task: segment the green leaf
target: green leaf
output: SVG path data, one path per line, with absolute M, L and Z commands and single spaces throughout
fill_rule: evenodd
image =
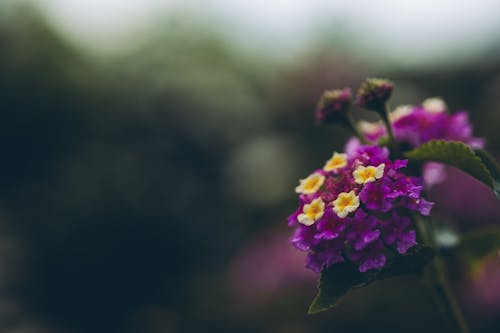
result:
M 463 235 L 459 244 L 456 250 L 456 252 L 461 260 L 472 273 L 477 273 L 481 268 L 482 260 L 492 254 L 497 253 L 500 249 L 500 226 L 491 226 L 489 227 L 467 233 Z
M 438 140 L 430 141 L 410 151 L 405 153 L 405 156 L 411 160 L 421 162 L 433 161 L 451 165 L 467 173 L 493 189 L 498 196 L 499 185 L 498 168 L 492 157 L 483 151 L 475 151 L 465 144 L 461 142 Z
M 309 308 L 308 313 L 311 314 L 320 312 L 337 305 L 341 298 L 351 289 L 363 287 L 373 281 L 372 275 L 370 274 L 359 272 L 358 267 L 352 263 L 348 262 L 335 264 L 323 270 L 321 274 L 318 293 Z
M 433 247 L 425 246 L 421 246 L 416 249 L 412 251 L 405 255 L 400 255 L 394 256 L 387 266 L 383 269 L 377 277 L 378 279 L 406 275 L 420 275 L 425 267 L 429 262 L 435 256 L 436 252 Z
M 493 181 L 493 189 L 496 196 L 500 199 L 500 168 L 493 157 L 489 153 L 484 150 L 480 149 L 474 149 L 474 152 L 482 161 L 491 174 Z
M 336 306 L 345 294 L 347 294 L 350 290 L 363 287 L 373 282 L 388 278 L 405 275 L 418 275 L 422 273 L 423 269 L 430 260 L 434 257 L 435 253 L 432 248 L 420 246 L 404 255 L 396 255 L 387 262 L 383 269 L 378 271 L 361 273 L 356 265 L 350 262 L 335 264 L 323 270 L 321 274 L 318 293 L 309 308 L 308 313 L 312 314 L 320 312 Z

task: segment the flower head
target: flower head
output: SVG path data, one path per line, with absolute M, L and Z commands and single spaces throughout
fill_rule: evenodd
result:
M 421 106 L 410 106 L 408 105 L 398 106 L 389 116 L 394 132 L 395 137 L 398 142 L 406 145 L 410 148 L 416 147 L 430 140 L 440 140 L 460 141 L 470 145 L 474 148 L 480 148 L 484 146 L 484 139 L 472 136 L 472 127 L 468 119 L 467 113 L 462 111 L 452 114 L 448 114 L 445 102 L 439 98 L 429 98 L 424 101 Z M 366 138 L 372 142 L 375 142 L 382 137 L 386 135 L 386 131 L 383 125 L 379 122 L 363 124 L 360 128 Z
M 316 117 L 319 122 L 324 123 L 336 123 L 345 121 L 345 116 L 349 110 L 351 106 L 352 102 L 352 94 L 350 88 L 340 89 L 326 90 L 321 97 L 318 103 L 316 111 Z
M 364 81 L 358 91 L 355 102 L 359 107 L 365 108 L 369 110 L 378 111 L 382 110 L 387 102 L 391 96 L 394 88 L 394 84 L 390 81 L 385 79 L 375 78 L 369 78 Z
M 483 148 L 485 144 L 485 139 L 474 137 L 472 133 L 472 127 L 468 119 L 467 113 L 463 111 L 452 114 L 448 113 L 446 104 L 441 98 L 430 98 L 423 101 L 421 106 L 412 106 L 406 105 L 397 107 L 389 116 L 393 129 L 395 138 L 398 143 L 407 149 L 415 148 L 426 142 L 433 140 L 441 140 L 460 141 L 469 145 L 473 148 Z M 442 165 L 435 163 L 425 163 L 423 169 L 423 176 L 427 185 L 431 186 L 442 181 L 446 178 Z M 370 123 L 364 122 L 360 125 L 360 129 L 366 139 L 372 142 L 376 142 L 387 134 L 386 130 L 381 122 Z
M 422 198 L 422 179 L 405 175 L 402 171 L 407 165 L 407 160 L 390 160 L 388 149 L 374 145 L 362 145 L 357 141 L 352 141 L 347 145 L 344 154 L 335 153 L 322 170 L 317 171 L 302 181 L 297 190 L 300 204 L 296 212 L 289 217 L 289 225 L 296 228 L 295 233 L 291 241 L 297 249 L 308 252 L 306 267 L 318 272 L 325 267 L 346 261 L 355 262 L 361 272 L 382 268 L 385 264 L 387 252 L 405 253 L 409 249 L 417 244 L 415 236 L 415 227 L 404 217 L 410 210 L 427 216 L 432 207 L 431 203 Z

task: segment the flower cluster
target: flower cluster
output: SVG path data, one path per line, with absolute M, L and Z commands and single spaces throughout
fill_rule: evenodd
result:
M 447 112 L 447 107 L 444 101 L 438 98 L 429 98 L 420 105 L 416 106 L 405 105 L 397 107 L 393 112 L 388 115 L 393 128 L 395 139 L 400 143 L 405 144 L 411 148 L 416 147 L 428 141 L 439 139 L 464 142 L 474 148 L 483 148 L 485 141 L 481 138 L 473 137 L 472 132 L 472 127 L 469 122 L 467 113 L 463 111 L 452 114 Z M 386 135 L 386 130 L 382 122 L 371 123 L 365 122 L 361 122 L 361 130 L 366 138 L 371 142 L 375 142 L 382 137 Z
M 402 171 L 407 165 L 407 160 L 390 160 L 388 148 L 361 144 L 357 141 L 352 139 L 343 154 L 335 152 L 322 169 L 317 170 L 306 178 L 301 180 L 295 191 L 299 194 L 299 206 L 296 212 L 289 217 L 289 225 L 297 227 L 291 242 L 300 250 L 308 252 L 306 267 L 319 272 L 325 267 L 348 260 L 357 264 L 361 272 L 381 268 L 385 265 L 388 253 L 406 253 L 408 249 L 417 244 L 416 233 L 409 216 L 413 210 L 423 215 L 429 214 L 433 204 L 421 198 L 423 187 L 421 178 L 407 176 Z

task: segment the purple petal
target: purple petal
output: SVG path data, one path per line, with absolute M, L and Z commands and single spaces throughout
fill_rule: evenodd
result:
M 382 268 L 385 264 L 386 263 L 386 259 L 385 255 L 381 254 L 373 258 L 369 259 L 368 259 L 361 263 L 359 267 L 359 271 L 364 273 L 365 272 L 372 269 L 378 269 Z
M 409 232 L 403 233 L 400 234 L 400 238 L 398 242 L 397 243 L 397 249 L 400 254 L 405 254 L 409 248 L 410 248 L 417 244 L 416 239 L 416 233 L 414 230 L 410 230 Z

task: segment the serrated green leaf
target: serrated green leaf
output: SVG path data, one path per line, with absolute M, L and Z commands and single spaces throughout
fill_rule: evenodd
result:
M 358 267 L 352 263 L 348 262 L 333 265 L 322 271 L 319 284 L 319 291 L 309 308 L 308 313 L 312 314 L 320 312 L 336 306 L 345 294 L 347 294 L 350 290 L 363 287 L 373 282 L 384 279 L 394 277 L 405 275 L 418 275 L 422 273 L 423 269 L 435 255 L 435 251 L 431 247 L 420 246 L 404 255 L 396 255 L 389 260 L 382 270 L 363 273 L 359 272 Z
M 474 149 L 474 152 L 482 161 L 491 174 L 493 181 L 493 189 L 496 196 L 500 199 L 500 168 L 493 157 L 489 153 L 484 150 L 480 149 Z
M 467 145 L 461 142 L 438 140 L 430 141 L 404 154 L 410 160 L 422 162 L 430 161 L 444 163 L 455 167 L 465 172 L 492 188 L 495 189 L 493 177 L 490 171 L 483 161 L 481 157 Z
M 459 244 L 456 250 L 457 254 L 461 260 L 472 273 L 476 273 L 480 270 L 482 261 L 483 259 L 492 254 L 497 253 L 500 249 L 500 226 L 491 226 L 489 227 L 467 233 L 462 236 Z

